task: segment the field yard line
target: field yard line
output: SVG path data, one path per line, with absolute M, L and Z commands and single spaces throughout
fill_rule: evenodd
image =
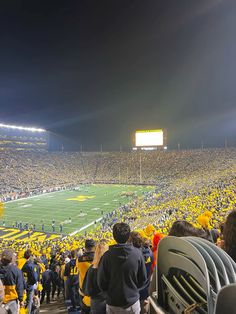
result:
M 95 221 L 98 222 L 103 219 L 102 218 L 101 216 L 100 218 L 99 218 L 92 222 L 87 225 L 86 225 L 70 234 L 68 235 L 71 236 L 72 236 L 79 232 L 80 232 L 86 229 L 95 223 Z
M 48 195 L 54 193 L 69 191 L 71 190 L 62 190 L 58 191 L 48 192 L 36 195 L 26 197 L 17 199 L 15 200 L 11 200 L 4 203 L 18 202 L 17 201 L 25 200 L 29 199 L 43 196 Z

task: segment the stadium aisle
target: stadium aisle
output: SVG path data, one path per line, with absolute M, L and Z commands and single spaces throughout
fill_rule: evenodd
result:
M 46 313 L 55 314 L 67 314 L 68 312 L 65 306 L 64 300 L 61 298 L 56 301 L 52 301 L 50 304 L 45 304 L 47 303 L 42 304 L 40 308 L 40 313 L 43 313 L 48 314 Z

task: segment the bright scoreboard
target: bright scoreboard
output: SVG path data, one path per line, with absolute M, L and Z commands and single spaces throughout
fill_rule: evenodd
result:
M 135 132 L 135 146 L 138 147 L 146 147 L 163 146 L 163 131 L 162 129 L 158 129 L 156 130 L 139 130 Z

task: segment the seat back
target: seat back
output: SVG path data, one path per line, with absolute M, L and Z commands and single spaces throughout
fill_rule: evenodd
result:
M 210 279 L 211 285 L 216 293 L 225 285 L 229 284 L 229 281 L 226 270 L 223 263 L 219 257 L 211 247 L 210 247 L 205 243 L 201 243 L 197 238 L 190 237 L 185 239 L 191 243 L 195 246 L 202 255 L 206 262 L 210 276 Z
M 208 268 L 203 256 L 195 246 L 184 238 L 172 237 L 165 237 L 160 242 L 158 247 L 157 270 L 157 295 L 158 301 L 166 310 L 170 305 L 170 299 L 174 300 L 172 306 L 176 305 L 176 310 L 172 307 L 170 313 L 181 313 L 183 309 L 199 302 L 198 293 L 197 291 L 193 292 L 183 282 L 181 283 L 176 277 L 173 281 L 174 275 L 179 276 L 183 273 L 190 275 L 203 289 L 208 306 L 208 313 L 213 313 L 214 305 L 214 292 L 211 288 Z M 217 278 L 217 271 L 214 267 L 214 263 L 212 263 L 212 270 L 214 274 Z M 199 310 L 193 311 L 193 313 L 205 313 L 205 310 L 201 309 Z
M 191 313 L 202 313 L 217 314 L 236 313 L 236 299 L 234 300 L 236 293 L 236 264 L 228 254 L 214 244 L 204 239 L 193 237 L 183 237 L 181 238 L 168 236 L 162 239 L 159 244 L 158 249 L 157 263 L 155 277 L 157 291 L 156 296 L 157 302 L 169 313 L 179 314 L 191 308 Z
M 232 283 L 236 283 L 236 264 L 232 259 L 225 251 L 218 247 L 214 244 L 204 239 L 193 237 L 186 237 L 192 239 L 196 242 L 202 245 L 208 252 L 212 257 L 218 270 L 224 277 L 226 284 Z
M 216 304 L 214 314 L 235 314 L 236 312 L 236 284 L 231 284 L 222 288 L 218 294 L 217 293 Z

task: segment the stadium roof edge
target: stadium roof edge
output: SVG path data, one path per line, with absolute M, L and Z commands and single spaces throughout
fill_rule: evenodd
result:
M 8 128 L 13 129 L 24 130 L 34 132 L 46 132 L 46 130 L 41 128 L 31 127 L 18 126 L 14 125 L 10 125 L 2 123 L 0 123 L 0 127 L 3 128 Z

